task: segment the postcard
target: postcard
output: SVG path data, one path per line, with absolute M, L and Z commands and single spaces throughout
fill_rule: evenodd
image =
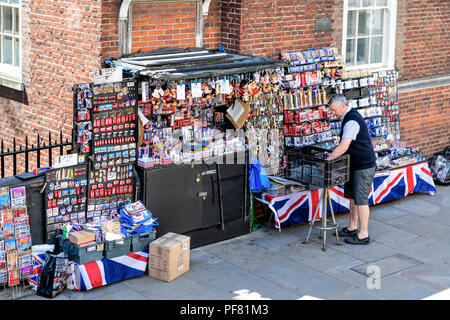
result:
M 10 286 L 17 285 L 19 282 L 19 270 L 17 269 L 9 269 L 8 272 L 8 285 Z

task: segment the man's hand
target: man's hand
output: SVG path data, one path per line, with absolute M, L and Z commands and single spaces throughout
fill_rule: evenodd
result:
M 343 138 L 340 142 L 339 144 L 333 151 L 326 159 L 327 160 L 333 160 L 339 157 L 345 153 L 348 149 L 352 140 L 351 138 Z

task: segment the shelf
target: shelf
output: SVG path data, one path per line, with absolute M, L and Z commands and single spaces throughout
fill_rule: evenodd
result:
M 307 109 L 316 108 L 322 106 L 326 106 L 326 104 L 317 104 L 319 105 L 308 106 L 300 107 L 291 109 L 287 109 L 283 110 L 283 112 L 286 111 L 295 111 Z
M 307 137 L 313 135 L 325 133 L 327 132 L 331 132 L 331 130 L 326 130 L 328 131 L 325 131 L 314 133 L 309 134 L 305 135 L 297 135 L 293 136 L 285 135 L 285 137 Z
M 306 122 L 317 121 L 326 121 L 329 119 L 327 118 L 321 118 L 319 119 L 315 119 L 307 120 L 300 122 L 284 122 L 285 125 L 296 124 L 301 124 Z
M 294 90 L 302 89 L 312 87 L 318 87 L 323 86 L 323 85 L 319 83 L 319 84 L 308 85 L 306 86 L 298 87 L 294 88 L 288 87 L 284 87 L 285 89 Z

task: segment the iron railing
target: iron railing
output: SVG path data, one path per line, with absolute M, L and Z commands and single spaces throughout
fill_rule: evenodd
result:
M 5 144 L 3 139 L 1 140 L 0 153 L 0 172 L 1 178 L 5 178 L 5 169 L 12 170 L 13 176 L 17 175 L 18 165 L 18 155 L 24 154 L 23 164 L 22 168 L 24 168 L 25 172 L 29 172 L 30 164 L 30 154 L 36 153 L 36 158 L 34 162 L 32 168 L 41 168 L 41 161 L 42 151 L 48 150 L 48 166 L 51 167 L 53 162 L 53 150 L 59 148 L 59 155 L 62 155 L 69 150 L 64 150 L 64 146 L 71 146 L 72 142 L 67 139 L 63 140 L 63 135 L 61 130 L 59 136 L 59 141 L 52 141 L 52 136 L 50 131 L 48 134 L 48 143 L 45 141 L 41 142 L 41 135 L 37 133 L 37 145 L 31 144 L 31 148 L 29 145 L 29 140 L 27 135 L 25 138 L 25 144 L 19 147 L 17 145 L 15 136 L 13 139 L 12 149 L 8 147 L 6 151 L 4 146 Z

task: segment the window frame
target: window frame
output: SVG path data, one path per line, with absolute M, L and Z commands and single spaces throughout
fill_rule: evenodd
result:
M 346 65 L 347 70 L 367 69 L 371 69 L 374 71 L 379 71 L 393 69 L 395 66 L 396 28 L 397 18 L 397 0 L 388 0 L 387 6 L 376 6 L 376 0 L 374 0 L 374 5 L 370 7 L 349 8 L 348 4 L 349 0 L 344 0 L 343 9 L 343 21 L 342 44 L 342 54 L 346 62 L 347 46 L 347 34 L 348 12 L 353 11 L 358 12 L 362 10 L 366 10 L 387 9 L 384 16 L 383 51 L 382 62 L 373 64 Z M 355 47 L 357 47 L 357 39 L 366 37 L 368 36 L 359 37 L 356 33 L 354 37 L 349 37 L 355 39 Z M 371 30 L 368 38 L 372 40 Z M 370 55 L 370 48 L 369 53 Z
M 0 59 L 0 85 L 12 88 L 18 90 L 22 90 L 23 86 L 22 83 L 22 79 L 23 61 L 22 56 L 23 50 L 22 46 L 23 42 L 22 23 L 22 0 L 19 0 L 19 4 L 12 3 L 9 1 L 6 3 L 0 2 L 0 14 L 3 14 L 3 8 L 5 7 L 18 8 L 19 18 L 18 34 L 14 35 L 15 24 L 17 21 L 14 23 L 15 19 L 13 16 L 13 25 L 12 27 L 13 31 L 11 35 L 12 39 L 13 55 L 13 61 L 15 58 L 15 46 L 14 39 L 19 39 L 19 55 L 18 53 L 19 64 L 18 66 L 7 64 L 3 64 Z M 1 56 L 2 58 L 4 54 L 3 49 L 3 37 L 0 37 L 0 45 L 2 50 Z M 5 36 L 5 33 L 1 32 L 1 35 Z M 3 23 L 2 19 L 0 23 Z

